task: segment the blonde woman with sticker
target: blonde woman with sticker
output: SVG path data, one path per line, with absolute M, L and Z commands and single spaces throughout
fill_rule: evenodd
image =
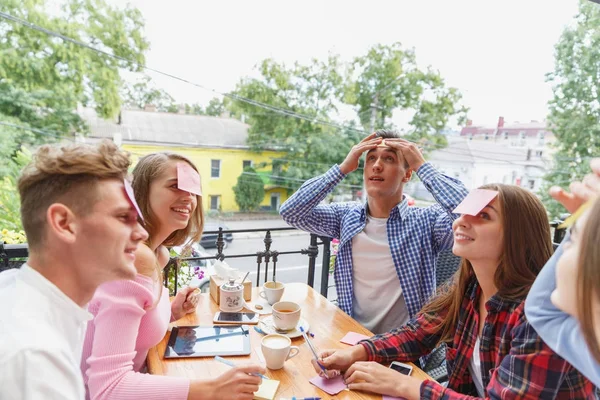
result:
M 472 191 L 454 211 L 462 215 L 453 223 L 454 239 L 453 253 L 463 258 L 461 266 L 450 283 L 414 318 L 402 327 L 360 342 L 349 349 L 323 352 L 321 361 L 329 376 L 342 372 L 350 390 L 362 390 L 414 400 L 421 399 L 580 399 L 592 397 L 593 389 L 591 383 L 543 342 L 525 318 L 523 307 L 524 300 L 539 271 L 552 254 L 549 224 L 544 207 L 535 195 L 517 186 L 496 184 L 483 186 L 481 190 Z M 447 388 L 437 382 L 404 375 L 388 367 L 392 361 L 409 362 L 431 352 L 440 341 L 448 344 L 446 355 L 449 379 Z
M 538 276 L 527 298 L 525 309 L 528 320 L 547 344 L 593 382 L 596 386 L 600 386 L 600 219 L 600 203 L 597 199 L 600 194 L 600 159 L 593 159 L 591 163 L 592 173 L 587 175 L 582 182 L 571 183 L 570 192 L 554 186 L 549 194 L 564 205 L 567 210 L 573 213 L 573 217 L 569 223 L 571 231 Z
M 170 153 L 154 153 L 141 158 L 133 172 L 133 187 L 143 220 L 143 224 L 149 235 L 148 240 L 135 252 L 135 265 L 138 273 L 135 279 L 114 282 L 100 286 L 89 305 L 89 310 L 95 317 L 88 325 L 81 366 L 86 384 L 87 398 L 119 400 L 124 399 L 174 399 L 252 399 L 260 384 L 260 378 L 249 374 L 265 372 L 258 366 L 244 366 L 233 368 L 217 378 L 204 380 L 150 375 L 145 373 L 145 362 L 148 350 L 159 343 L 165 335 L 170 321 L 174 321 L 195 310 L 199 298 L 192 288 L 180 289 L 174 300 L 170 303 L 168 290 L 162 286 L 162 271 L 169 259 L 168 247 L 198 241 L 202 232 L 203 220 L 200 177 L 193 163 L 181 155 Z

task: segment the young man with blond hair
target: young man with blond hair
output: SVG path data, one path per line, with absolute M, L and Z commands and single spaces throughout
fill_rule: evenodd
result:
M 6 271 L 0 274 L 0 393 L 0 399 L 84 399 L 85 393 L 80 368 L 80 361 L 86 325 L 91 316 L 85 308 L 99 284 L 112 280 L 133 278 L 136 274 L 134 253 L 139 243 L 147 238 L 147 233 L 138 222 L 138 216 L 126 178 L 127 170 L 130 164 L 129 156 L 110 142 L 103 142 L 97 145 L 42 146 L 34 156 L 33 160 L 23 171 L 18 183 L 21 202 L 21 216 L 29 247 L 29 260 L 19 269 Z

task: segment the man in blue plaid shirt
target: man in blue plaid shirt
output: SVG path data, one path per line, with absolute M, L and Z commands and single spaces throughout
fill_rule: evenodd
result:
M 455 217 L 451 212 L 463 199 L 468 192 L 461 182 L 440 173 L 425 161 L 416 145 L 400 138 L 396 132 L 384 130 L 375 132 L 353 147 L 342 164 L 334 166 L 323 175 L 308 180 L 280 208 L 281 217 L 289 224 L 304 231 L 340 239 L 334 274 L 340 308 L 374 333 L 382 333 L 401 326 L 416 314 L 434 293 L 436 285 L 435 262 L 440 251 L 451 249 L 453 244 L 452 225 Z M 365 152 L 364 181 L 368 199 L 366 204 L 344 203 L 320 204 L 344 177 L 358 168 L 360 156 Z M 403 190 L 405 183 L 409 181 L 414 170 L 438 203 L 426 208 L 409 208 Z

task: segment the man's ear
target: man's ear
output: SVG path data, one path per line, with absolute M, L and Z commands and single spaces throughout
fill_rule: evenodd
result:
M 404 178 L 402 180 L 404 183 L 409 182 L 412 176 L 413 172 L 413 170 L 412 169 L 408 169 L 405 174 Z
M 60 240 L 69 243 L 74 243 L 76 238 L 76 216 L 66 205 L 59 203 L 53 203 L 48 209 L 46 215 L 47 222 L 48 224 L 49 234 L 55 236 Z

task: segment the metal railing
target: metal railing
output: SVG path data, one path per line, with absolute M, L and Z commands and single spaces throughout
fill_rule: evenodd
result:
M 316 268 L 316 260 L 319 254 L 319 246 L 323 246 L 322 257 L 321 284 L 320 293 L 327 298 L 329 282 L 330 238 L 311 234 L 307 248 L 291 251 L 278 251 L 273 248 L 273 241 L 272 232 L 293 231 L 298 230 L 289 226 L 281 228 L 269 228 L 226 230 L 220 228 L 216 231 L 206 231 L 202 234 L 217 234 L 216 244 L 217 252 L 214 256 L 190 257 L 175 257 L 171 258 L 164 271 L 165 287 L 171 276 L 174 280 L 174 293 L 176 295 L 181 262 L 197 260 L 219 260 L 256 257 L 257 273 L 256 286 L 260 285 L 261 272 L 264 262 L 264 281 L 268 280 L 269 271 L 271 268 L 272 279 L 276 279 L 277 265 L 280 257 L 285 255 L 300 254 L 308 256 L 307 273 L 307 285 L 314 287 Z M 253 253 L 229 254 L 224 253 L 225 243 L 225 235 L 231 233 L 252 233 L 255 232 L 266 232 L 263 239 L 264 249 Z M 19 267 L 24 261 L 11 261 L 11 259 L 22 259 L 28 257 L 28 244 L 9 245 L 0 243 L 0 270 Z
M 307 276 L 307 285 L 314 287 L 316 268 L 316 262 L 319 252 L 319 246 L 323 246 L 320 293 L 327 298 L 329 283 L 329 267 L 331 238 L 310 234 L 310 240 L 307 248 L 291 251 L 277 251 L 272 248 L 273 242 L 272 232 L 293 231 L 297 229 L 291 227 L 269 228 L 226 230 L 220 228 L 216 231 L 207 231 L 203 234 L 217 234 L 216 244 L 217 252 L 214 256 L 192 257 L 172 257 L 164 270 L 165 286 L 172 275 L 175 282 L 174 289 L 176 295 L 181 262 L 191 260 L 223 260 L 228 259 L 256 257 L 257 269 L 256 287 L 260 285 L 260 278 L 263 262 L 264 264 L 264 281 L 268 280 L 269 269 L 272 263 L 272 279 L 275 280 L 279 258 L 284 255 L 299 254 L 308 255 Z M 225 254 L 225 234 L 244 233 L 251 233 L 254 232 L 265 232 L 264 239 L 264 250 L 260 250 L 254 253 L 230 254 Z M 20 266 L 24 261 L 11 261 L 11 259 L 23 259 L 28 257 L 28 249 L 27 244 L 20 244 L 12 245 L 0 243 L 0 271 Z M 566 233 L 566 228 L 559 228 L 562 220 L 555 220 L 549 223 L 553 231 L 553 240 L 554 248 L 558 247 Z

